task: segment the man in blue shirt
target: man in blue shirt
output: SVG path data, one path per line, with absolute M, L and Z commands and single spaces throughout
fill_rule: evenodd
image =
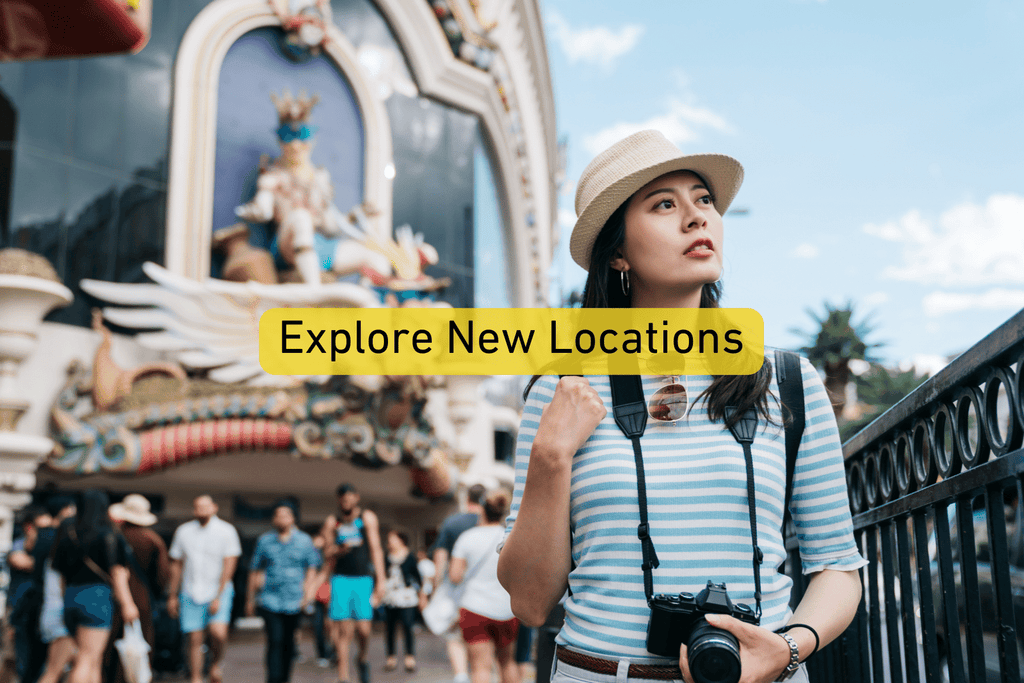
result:
M 255 614 L 257 605 L 265 623 L 267 683 L 287 683 L 290 679 L 295 650 L 295 633 L 302 608 L 308 603 L 314 591 L 313 580 L 320 563 L 320 555 L 308 534 L 296 528 L 294 508 L 286 502 L 276 506 L 272 522 L 275 530 L 264 533 L 258 540 L 251 562 L 247 594 L 246 611 L 250 616 Z

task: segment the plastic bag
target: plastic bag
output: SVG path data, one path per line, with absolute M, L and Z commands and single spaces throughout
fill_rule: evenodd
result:
M 440 583 L 427 605 L 421 612 L 425 624 L 432 633 L 439 635 L 446 633 L 459 619 L 459 603 L 462 591 L 460 587 L 454 586 L 446 580 Z
M 151 683 L 153 678 L 149 658 L 150 645 L 145 641 L 140 621 L 136 620 L 125 626 L 123 639 L 116 640 L 114 644 L 120 658 L 126 681 L 130 683 Z

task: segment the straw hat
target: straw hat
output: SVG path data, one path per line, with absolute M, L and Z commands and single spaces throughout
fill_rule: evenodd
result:
M 137 494 L 128 494 L 122 502 L 111 505 L 109 509 L 109 515 L 113 518 L 141 526 L 150 526 L 157 522 L 157 516 L 150 512 L 150 502 L 144 496 Z
M 597 156 L 585 169 L 578 183 L 575 204 L 578 218 L 570 239 L 570 252 L 574 261 L 589 271 L 591 250 L 597 236 L 613 212 L 636 192 L 648 183 L 667 173 L 684 170 L 691 171 L 702 177 L 708 185 L 717 211 L 723 216 L 739 190 L 743 177 L 743 169 L 739 162 L 728 156 L 717 154 L 685 155 L 660 132 L 655 130 L 645 130 L 623 139 Z

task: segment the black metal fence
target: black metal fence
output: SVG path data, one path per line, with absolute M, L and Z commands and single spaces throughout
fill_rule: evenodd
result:
M 982 340 L 843 445 L 856 538 L 870 565 L 861 570 L 864 594 L 856 620 L 842 636 L 807 662 L 813 683 L 837 681 L 980 682 L 1017 683 L 1024 677 L 1023 639 L 1016 626 L 1024 623 L 1024 520 L 1022 514 L 1024 458 L 1024 310 Z M 794 537 L 789 539 L 791 575 L 795 580 L 794 604 L 805 587 Z

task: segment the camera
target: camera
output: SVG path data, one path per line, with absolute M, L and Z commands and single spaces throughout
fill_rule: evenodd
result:
M 738 641 L 731 633 L 713 626 L 703 617 L 707 614 L 724 614 L 757 626 L 760 620 L 749 605 L 731 602 L 725 584 L 708 581 L 707 587 L 696 595 L 684 592 L 677 595 L 657 594 L 651 600 L 652 612 L 647 635 L 647 650 L 656 655 L 678 658 L 681 644 L 686 644 L 689 670 L 696 683 L 737 683 L 741 672 Z

